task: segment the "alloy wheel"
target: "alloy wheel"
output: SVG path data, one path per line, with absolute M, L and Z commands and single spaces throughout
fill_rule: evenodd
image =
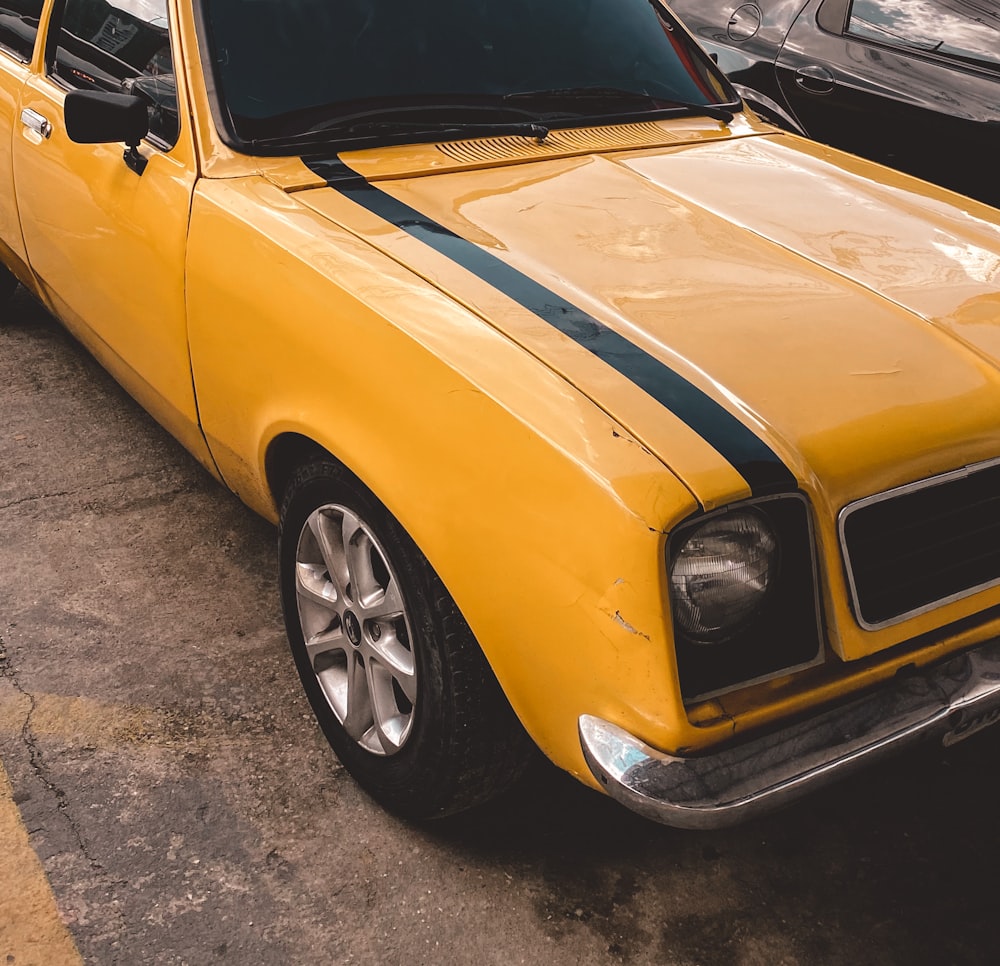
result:
M 403 748 L 412 730 L 417 694 L 417 673 L 413 650 L 410 621 L 397 576 L 385 551 L 368 525 L 349 507 L 329 503 L 311 512 L 299 534 L 295 562 L 295 587 L 299 619 L 309 663 L 333 713 L 351 739 L 368 752 L 381 756 L 394 755 Z

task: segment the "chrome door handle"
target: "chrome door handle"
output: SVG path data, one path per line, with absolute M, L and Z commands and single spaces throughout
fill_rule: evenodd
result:
M 797 85 L 804 90 L 814 94 L 827 94 L 833 92 L 835 85 L 835 78 L 832 72 L 820 65 L 811 65 L 796 70 L 795 75 Z
M 43 138 L 48 139 L 53 131 L 51 122 L 45 117 L 30 109 L 23 109 L 21 115 L 21 120 L 23 125 Z

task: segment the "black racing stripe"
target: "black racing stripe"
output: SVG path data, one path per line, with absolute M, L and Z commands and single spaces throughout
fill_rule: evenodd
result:
M 731 463 L 749 484 L 755 496 L 797 490 L 797 480 L 772 449 L 726 409 L 692 383 L 600 321 L 495 256 L 370 184 L 339 160 L 303 158 L 305 164 L 339 192 L 453 260 L 559 330 L 633 382 L 685 422 Z

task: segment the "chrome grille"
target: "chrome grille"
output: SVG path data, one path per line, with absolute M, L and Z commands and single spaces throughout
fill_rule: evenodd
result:
M 840 537 L 858 623 L 868 629 L 877 629 L 1000 584 L 1000 461 L 988 462 L 891 490 L 847 506 L 840 514 Z

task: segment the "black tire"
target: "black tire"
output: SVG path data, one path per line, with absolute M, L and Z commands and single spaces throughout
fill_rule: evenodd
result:
M 352 475 L 332 461 L 321 460 L 302 466 L 289 481 L 281 512 L 280 547 L 281 597 L 289 643 L 304 688 L 320 726 L 343 765 L 372 797 L 392 812 L 414 820 L 441 817 L 484 803 L 512 783 L 532 757 L 532 745 L 504 696 L 465 620 L 427 560 L 385 507 Z M 371 620 L 359 609 L 365 594 L 362 582 L 375 589 L 367 595 L 388 610 L 401 597 L 403 616 Z M 369 702 L 349 697 L 354 679 L 366 688 Z M 324 641 L 310 657 L 305 637 Z M 373 727 L 359 736 L 366 707 Z M 399 748 L 385 735 L 400 732 Z M 357 534 L 344 549 L 344 532 Z M 396 675 L 386 687 L 386 669 Z M 379 727 L 379 706 L 387 726 Z M 383 661 L 380 646 L 394 663 Z M 416 693 L 411 703 L 403 689 Z M 349 571 L 345 560 L 357 558 Z
M 16 277 L 4 266 L 0 264 L 0 312 L 4 309 L 16 290 L 19 283 Z

